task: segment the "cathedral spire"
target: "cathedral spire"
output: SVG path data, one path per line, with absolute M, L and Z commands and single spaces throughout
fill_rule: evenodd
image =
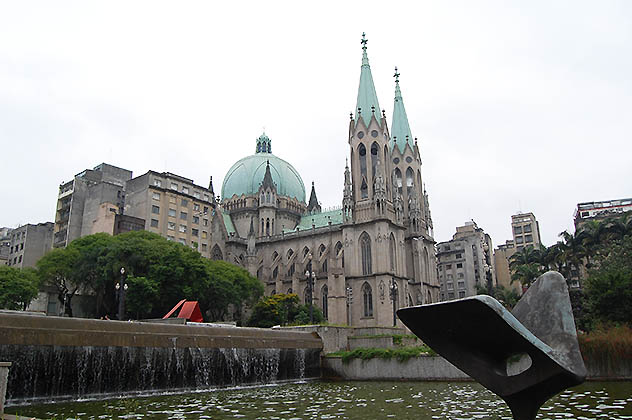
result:
M 396 86 L 395 91 L 393 118 L 391 129 L 390 149 L 392 150 L 396 144 L 400 151 L 403 153 L 407 142 L 412 149 L 414 146 L 413 139 L 410 128 L 400 89 L 399 80 L 400 73 L 398 71 L 397 67 L 395 67 L 395 74 L 394 74 Z
M 262 185 L 263 190 L 264 189 L 269 188 L 272 190 L 276 190 L 275 185 L 272 178 L 270 170 L 270 164 L 269 159 L 266 164 L 266 169 L 263 180 Z
M 310 197 L 307 209 L 310 214 L 320 213 L 321 211 L 321 207 L 319 203 L 318 202 L 315 190 L 314 182 L 312 182 L 312 185 Z
M 356 108 L 356 123 L 359 122 L 361 116 L 363 118 L 365 125 L 369 125 L 372 115 L 377 111 L 376 118 L 379 124 L 381 120 L 379 115 L 380 109 L 370 67 L 366 50 L 368 41 L 366 38 L 365 33 L 363 33 L 361 42 L 363 51 L 361 71 Z

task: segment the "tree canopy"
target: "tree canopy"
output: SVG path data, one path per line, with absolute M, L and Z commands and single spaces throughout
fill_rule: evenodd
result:
M 32 300 L 38 293 L 39 280 L 34 269 L 26 268 L 22 269 L 0 265 L 0 309 L 24 310 Z
M 250 319 L 247 321 L 249 326 L 261 327 L 268 328 L 277 325 L 296 325 L 309 323 L 309 307 L 306 305 L 300 305 L 297 294 L 276 294 L 271 296 L 262 297 L 254 307 Z M 319 308 L 312 306 L 314 323 L 320 323 L 325 320 Z
M 137 231 L 114 236 L 103 234 L 90 235 L 73 241 L 67 248 L 53 250 L 37 262 L 39 276 L 43 283 L 57 288 L 61 304 L 66 303 L 66 315 L 72 316 L 69 302 L 78 291 L 95 295 L 94 316 L 100 316 L 117 313 L 117 283 L 124 281 L 128 288 L 126 292 L 126 317 L 143 318 L 163 317 L 180 299 L 197 300 L 208 321 L 222 320 L 232 307 L 239 318 L 243 304 L 253 305 L 263 292 L 263 285 L 245 270 L 223 261 L 214 261 L 203 258 L 197 251 L 147 231 Z M 124 276 L 120 273 L 124 267 Z

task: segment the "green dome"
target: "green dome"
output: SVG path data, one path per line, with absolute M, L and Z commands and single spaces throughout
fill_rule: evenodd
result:
M 253 195 L 257 193 L 265 175 L 267 161 L 269 161 L 271 175 L 277 189 L 277 193 L 281 196 L 293 197 L 304 203 L 305 201 L 305 188 L 302 180 L 298 172 L 289 163 L 266 151 L 267 152 L 260 152 L 242 159 L 237 162 L 230 168 L 225 177 L 223 182 L 221 195 L 222 199 L 229 199 L 235 195 L 239 196 L 244 195 Z M 269 147 L 270 142 L 265 134 L 257 140 L 262 140 L 264 136 Z

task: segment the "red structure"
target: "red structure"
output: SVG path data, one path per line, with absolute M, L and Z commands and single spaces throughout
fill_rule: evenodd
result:
M 203 322 L 203 318 L 197 301 L 187 301 L 184 299 L 175 305 L 173 309 L 168 312 L 163 318 L 164 319 L 168 318 L 175 312 L 180 308 L 181 308 L 177 318 L 182 318 L 186 319 L 191 322 Z

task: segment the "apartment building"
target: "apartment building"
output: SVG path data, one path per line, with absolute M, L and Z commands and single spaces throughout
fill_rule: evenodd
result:
M 126 200 L 125 213 L 145 220 L 144 229 L 158 234 L 170 240 L 178 242 L 197 250 L 205 257 L 210 258 L 211 219 L 215 213 L 216 204 L 211 180 L 208 188 L 196 185 L 193 180 L 168 172 L 161 173 L 152 171 L 131 180 L 126 183 Z
M 0 265 L 7 265 L 10 251 L 11 241 L 10 235 L 12 230 L 11 228 L 3 227 L 0 230 Z
M 578 229 L 589 220 L 601 220 L 613 217 L 618 217 L 628 212 L 632 212 L 632 198 L 625 198 L 605 201 L 578 203 L 574 216 L 574 221 L 575 229 Z
M 114 233 L 115 218 L 111 216 L 111 224 L 103 217 L 124 213 L 125 197 L 125 183 L 132 178 L 132 171 L 103 163 L 91 169 L 87 169 L 79 173 L 71 181 L 60 184 L 55 219 L 53 247 L 64 247 L 77 238 L 100 232 Z
M 34 267 L 37 260 L 50 250 L 53 236 L 54 223 L 50 222 L 35 224 L 27 224 L 12 230 L 9 236 L 9 251 L 6 264 L 15 268 Z
M 496 283 L 492 251 L 493 247 L 491 237 L 478 227 L 473 220 L 457 228 L 452 240 L 437 244 L 438 272 L 440 287 L 440 297 L 442 301 L 450 300 L 472 296 L 477 294 L 476 286 L 486 287 L 490 284 L 495 287 Z
M 522 213 L 511 216 L 511 222 L 514 246 L 517 251 L 523 248 L 530 246 L 535 248 L 539 248 L 541 244 L 539 224 L 533 213 L 529 212 L 530 213 Z

